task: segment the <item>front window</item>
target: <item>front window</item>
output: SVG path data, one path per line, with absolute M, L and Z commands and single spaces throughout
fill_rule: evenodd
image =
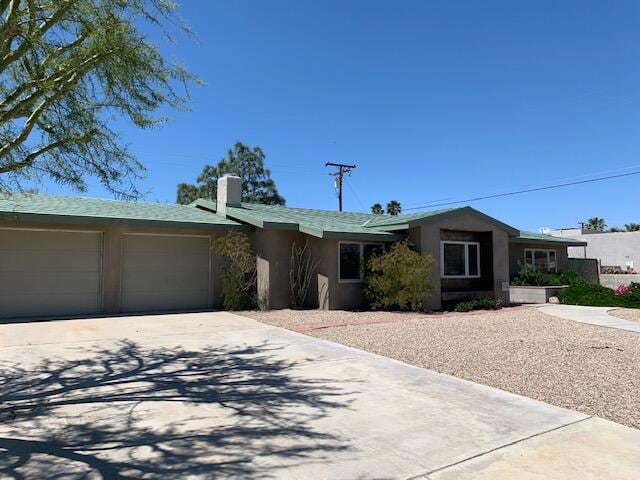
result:
M 441 276 L 444 278 L 476 278 L 480 277 L 480 246 L 478 242 L 444 241 L 441 244 Z
M 339 247 L 339 281 L 344 283 L 353 282 L 359 282 L 364 279 L 366 263 L 372 255 L 381 253 L 384 249 L 384 245 L 380 244 L 374 244 L 355 242 L 340 242 Z
M 525 249 L 525 264 L 536 271 L 540 271 L 549 273 L 553 272 L 557 272 L 556 254 L 555 250 L 547 250 Z

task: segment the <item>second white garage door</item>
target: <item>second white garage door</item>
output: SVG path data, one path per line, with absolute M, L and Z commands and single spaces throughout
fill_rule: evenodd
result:
M 210 280 L 210 241 L 208 236 L 149 235 L 132 234 L 126 234 L 123 240 L 122 312 L 151 311 L 166 311 L 207 308 L 209 304 Z

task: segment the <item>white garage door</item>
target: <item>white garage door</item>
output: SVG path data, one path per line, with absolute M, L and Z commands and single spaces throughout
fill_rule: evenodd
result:
M 122 308 L 123 312 L 148 311 L 165 311 L 207 308 L 209 304 L 209 264 L 210 246 L 209 237 L 203 236 L 152 235 L 127 234 L 124 237 L 122 291 Z
M 100 312 L 102 234 L 98 232 L 80 232 L 0 229 L 0 318 L 87 314 Z

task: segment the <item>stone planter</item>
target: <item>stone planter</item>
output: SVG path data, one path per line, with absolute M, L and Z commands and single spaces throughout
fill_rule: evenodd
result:
M 510 285 L 509 287 L 510 303 L 529 304 L 543 304 L 548 303 L 550 297 L 556 296 L 558 292 L 567 288 L 567 285 L 561 286 L 516 286 Z

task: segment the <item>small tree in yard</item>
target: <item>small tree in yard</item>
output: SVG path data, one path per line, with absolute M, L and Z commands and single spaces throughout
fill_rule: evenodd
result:
M 241 232 L 229 232 L 215 242 L 215 247 L 225 261 L 222 270 L 222 276 L 224 303 L 224 308 L 228 310 L 239 310 L 252 309 L 257 306 L 257 298 L 256 287 L 257 281 L 256 258 L 251 249 L 250 242 L 248 236 Z
M 402 241 L 391 246 L 389 250 L 379 255 L 372 256 L 367 263 L 368 277 L 365 294 L 370 301 L 371 308 L 375 309 L 379 308 L 417 311 L 422 309 L 424 299 L 432 293 L 432 287 L 428 281 L 435 263 L 431 256 L 424 256 L 410 249 L 408 241 Z

